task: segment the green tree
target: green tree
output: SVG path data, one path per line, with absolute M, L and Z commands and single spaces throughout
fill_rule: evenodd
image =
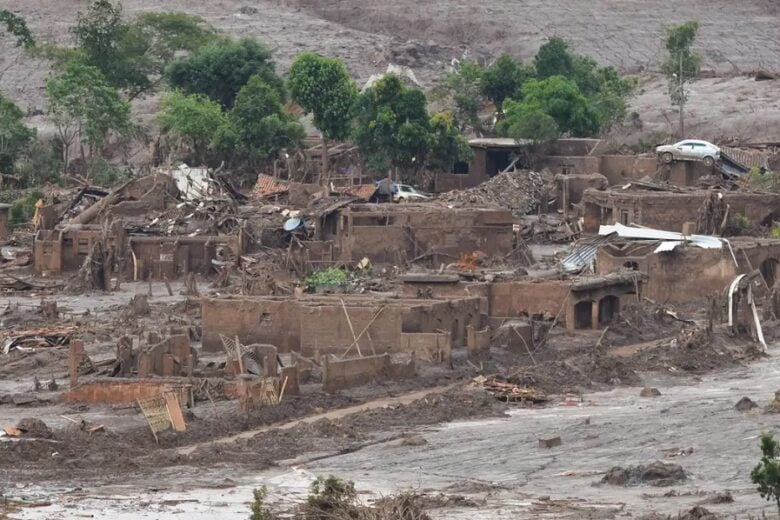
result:
M 758 490 L 762 498 L 774 500 L 780 512 L 780 462 L 777 457 L 780 456 L 780 446 L 771 434 L 766 433 L 762 433 L 760 437 L 760 444 L 762 456 L 758 465 L 754 467 L 751 473 L 751 481 L 758 486 Z
M 507 54 L 503 54 L 490 66 L 484 69 L 482 76 L 482 94 L 494 104 L 500 118 L 503 114 L 503 101 L 508 98 L 517 98 L 521 96 L 523 84 L 532 76 L 532 71 L 521 63 L 515 60 Z
M 357 97 L 357 90 L 342 61 L 336 58 L 323 57 L 312 53 L 302 53 L 293 63 L 290 70 L 288 85 L 292 99 L 308 113 L 312 113 L 314 126 L 322 133 L 322 177 L 326 178 L 328 174 L 328 141 L 348 139 L 351 131 L 351 111 Z
M 425 95 L 419 90 L 406 87 L 396 75 L 387 75 L 359 95 L 355 108 L 356 120 L 353 137 L 369 167 L 377 171 L 386 171 L 393 167 L 400 168 L 405 171 L 422 166 L 423 161 L 429 150 L 429 118 L 427 113 Z
M 266 504 L 266 500 L 268 492 L 266 486 L 262 486 L 262 487 L 253 491 L 253 501 L 250 506 L 251 514 L 249 520 L 273 520 L 274 516 L 273 514 Z
M 572 77 L 574 70 L 574 59 L 570 52 L 569 45 L 566 41 L 559 37 L 553 37 L 540 47 L 534 59 L 534 64 L 537 78 L 544 79 L 557 75 L 569 78 Z
M 529 80 L 523 87 L 523 102 L 526 106 L 526 110 L 534 109 L 542 111 L 554 119 L 561 133 L 568 134 L 577 137 L 593 136 L 599 131 L 600 125 L 599 116 L 592 104 L 580 91 L 576 83 L 561 76 L 553 76 L 543 80 Z
M 299 147 L 305 135 L 305 131 L 300 123 L 293 117 L 283 112 L 282 100 L 276 87 L 268 84 L 259 76 L 252 76 L 237 94 L 234 105 L 228 115 L 228 124 L 219 130 L 212 146 L 223 153 L 228 153 L 232 148 L 237 149 L 252 163 L 264 160 L 285 148 Z
M 450 172 L 456 162 L 470 160 L 473 154 L 467 142 L 454 124 L 454 119 L 451 113 L 441 112 L 433 115 L 430 119 L 431 136 L 430 141 L 430 150 L 427 161 L 428 167 L 435 171 Z
M 667 29 L 665 42 L 666 56 L 662 64 L 662 69 L 668 79 L 668 88 L 672 106 L 679 106 L 680 130 L 680 138 L 684 138 L 685 134 L 684 109 L 688 96 L 685 85 L 699 75 L 701 63 L 701 57 L 691 49 L 697 35 L 699 26 L 697 21 L 689 21 Z
M 185 92 L 203 94 L 220 103 L 226 110 L 232 108 L 239 91 L 248 82 L 250 77 L 257 76 L 276 91 L 280 100 L 284 103 L 286 95 L 282 79 L 276 73 L 270 50 L 252 38 L 244 38 L 237 41 L 229 40 L 220 40 L 202 47 L 187 57 L 172 62 L 166 70 L 166 77 L 170 85 Z
M 177 143 L 171 147 L 179 151 L 185 147 L 192 150 L 191 160 L 198 164 L 202 164 L 206 161 L 206 157 L 209 147 L 217 132 L 228 121 L 220 105 L 207 97 L 199 94 L 187 95 L 178 91 L 174 91 L 169 93 L 163 98 L 160 111 L 157 117 L 161 127 L 161 133 L 168 138 L 173 140 Z
M 312 482 L 309 495 L 307 499 L 304 516 L 305 520 L 326 520 L 338 517 L 352 518 L 357 512 L 357 494 L 353 482 L 340 479 L 330 474 L 327 478 L 320 476 Z
M 478 131 L 480 130 L 479 112 L 482 106 L 482 97 L 483 67 L 473 62 L 465 60 L 458 63 L 453 72 L 449 74 L 446 80 L 446 85 L 452 96 L 455 106 L 454 116 L 461 131 L 471 127 Z
M 17 160 L 22 153 L 34 139 L 36 134 L 35 129 L 29 128 L 24 124 L 23 120 L 24 114 L 13 101 L 0 95 L 0 173 L 11 173 Z
M 9 33 L 17 38 L 16 45 L 17 47 L 22 46 L 29 49 L 35 46 L 35 40 L 26 23 L 25 19 L 17 15 L 10 11 L 4 9 L 0 11 L 0 23 L 4 24 Z
M 540 143 L 553 140 L 559 137 L 561 133 L 560 129 L 554 118 L 537 105 L 532 105 L 508 99 L 505 104 L 505 117 L 497 126 L 497 130 L 500 135 L 513 138 L 517 141 L 524 140 L 530 140 L 536 143 Z
M 126 135 L 134 129 L 130 114 L 130 104 L 121 99 L 116 88 L 111 87 L 98 69 L 73 60 L 58 74 L 47 80 L 47 92 L 49 100 L 48 115 L 56 128 L 58 137 L 62 144 L 64 168 L 68 168 L 69 152 L 72 145 L 78 142 L 83 166 L 87 164 L 86 158 L 91 157 L 102 148 L 111 132 L 120 135 Z
M 601 124 L 603 130 L 625 119 L 628 108 L 627 100 L 633 89 L 632 83 L 620 77 L 616 70 L 612 67 L 600 67 L 592 58 L 584 56 L 573 56 L 573 71 L 571 79 L 575 82 L 582 93 L 592 101 L 594 107 L 598 113 Z
M 215 39 L 216 35 L 200 18 L 180 13 L 144 13 L 127 23 L 123 18 L 121 6 L 108 0 L 96 0 L 85 13 L 79 13 L 76 25 L 72 30 L 77 44 L 76 52 L 82 54 L 85 62 L 99 69 L 104 75 L 109 84 L 125 91 L 133 98 L 156 87 L 165 67 L 179 51 L 192 52 Z M 73 52 L 53 51 L 54 57 L 72 59 Z

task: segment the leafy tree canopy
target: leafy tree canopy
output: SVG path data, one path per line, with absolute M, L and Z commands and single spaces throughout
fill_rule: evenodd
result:
M 408 169 L 415 165 L 420 166 L 428 151 L 429 120 L 424 93 L 418 90 L 406 87 L 398 76 L 386 75 L 358 97 L 355 110 L 356 120 L 354 131 L 354 138 L 370 168 L 379 171 L 385 171 L 393 166 Z
M 0 23 L 4 24 L 8 32 L 17 38 L 16 43 L 17 47 L 22 46 L 26 48 L 31 48 L 35 46 L 35 39 L 28 27 L 25 19 L 17 15 L 10 11 L 4 9 L 0 11 Z
M 94 151 L 101 148 L 105 143 L 109 133 L 124 134 L 130 133 L 135 127 L 131 119 L 129 103 L 121 99 L 116 88 L 109 85 L 100 71 L 95 67 L 76 61 L 70 61 L 60 73 L 47 80 L 47 91 L 49 99 L 49 117 L 55 125 L 66 150 L 74 137 Z M 65 160 L 67 167 L 67 150 Z
M 114 4 L 109 0 L 96 0 L 85 13 L 79 13 L 76 25 L 72 30 L 76 40 L 78 53 L 82 54 L 86 63 L 97 68 L 102 72 L 109 84 L 126 91 L 130 96 L 134 97 L 153 88 L 164 69 L 178 51 L 192 52 L 215 39 L 216 35 L 200 18 L 180 13 L 143 13 L 128 22 L 123 19 L 121 4 Z M 59 54 L 66 58 L 72 58 L 72 54 L 54 51 L 53 55 Z
M 36 133 L 35 129 L 27 127 L 23 122 L 24 115 L 20 108 L 11 100 L 0 95 L 0 172 L 10 173 L 17 159 L 32 141 L 35 137 Z
M 780 460 L 777 459 L 780 454 L 780 446 L 771 434 L 762 433 L 760 437 L 760 444 L 762 456 L 758 465 L 754 467 L 751 473 L 751 479 L 753 483 L 757 485 L 761 497 L 770 500 L 774 501 L 780 511 Z
M 301 106 L 306 112 L 313 113 L 314 124 L 328 140 L 345 140 L 351 133 L 351 109 L 357 97 L 357 90 L 354 83 L 349 76 L 342 61 L 337 58 L 324 57 L 311 53 L 302 53 L 293 63 L 290 70 L 288 85 L 293 100 Z
M 280 100 L 284 102 L 286 97 L 283 81 L 276 73 L 271 51 L 253 38 L 244 38 L 237 41 L 231 40 L 220 40 L 204 46 L 185 58 L 174 61 L 166 70 L 166 76 L 170 85 L 185 92 L 203 94 L 220 103 L 224 109 L 231 109 L 239 92 L 252 76 L 256 76 L 276 91 Z
M 494 64 L 486 68 L 482 74 L 482 94 L 488 99 L 494 103 L 498 112 L 502 114 L 502 106 L 505 99 L 518 97 L 522 92 L 522 85 L 533 75 L 533 71 L 507 54 L 503 54 L 498 58 Z
M 453 72 L 449 74 L 446 80 L 446 85 L 452 94 L 455 107 L 454 116 L 458 126 L 462 130 L 468 127 L 479 129 L 479 113 L 482 103 L 482 95 L 483 67 L 473 62 L 463 60 L 457 64 Z
M 556 121 L 540 107 L 507 99 L 505 106 L 505 118 L 497 126 L 498 135 L 512 138 L 518 141 L 523 140 L 529 140 L 539 143 L 553 140 L 559 137 L 561 133 L 560 129 Z
M 427 161 L 428 167 L 435 171 L 450 172 L 456 161 L 466 161 L 472 158 L 473 154 L 467 142 L 455 125 L 453 115 L 447 112 L 441 112 L 433 115 L 430 119 L 431 136 L 430 141 L 430 152 Z
M 523 102 L 529 108 L 539 110 L 550 116 L 556 123 L 561 132 L 577 137 L 583 137 L 595 135 L 599 131 L 600 123 L 598 114 L 590 102 L 580 91 L 576 83 L 561 76 L 554 76 L 543 80 L 530 80 L 523 86 Z
M 295 118 L 283 112 L 282 99 L 278 88 L 265 82 L 259 75 L 255 75 L 238 91 L 233 108 L 228 114 L 228 125 L 222 127 L 216 136 L 213 146 L 224 153 L 232 147 L 239 150 L 251 162 L 266 159 L 283 149 L 300 146 L 306 132 Z
M 568 43 L 560 37 L 553 37 L 540 47 L 534 59 L 534 65 L 536 72 L 536 78 L 543 79 L 558 75 L 563 76 L 568 78 L 572 77 L 574 70 L 573 58 L 570 52 Z
M 178 91 L 169 92 L 163 99 L 158 117 L 162 134 L 175 139 L 186 141 L 192 149 L 194 162 L 201 163 L 205 161 L 209 145 L 221 126 L 226 123 L 227 119 L 219 104 L 200 94 L 187 95 Z

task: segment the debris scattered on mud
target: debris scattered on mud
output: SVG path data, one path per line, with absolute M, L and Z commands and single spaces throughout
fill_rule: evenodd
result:
M 36 418 L 22 418 L 15 427 L 27 436 L 38 438 L 47 439 L 51 438 L 53 436 L 52 431 L 45 422 Z
M 752 400 L 746 396 L 740 399 L 735 405 L 735 409 L 742 412 L 751 410 L 759 406 Z
M 686 474 L 681 465 L 656 461 L 648 465 L 629 466 L 625 468 L 618 466 L 611 468 L 603 478 L 601 482 L 605 484 L 628 487 L 646 484 L 660 487 L 673 485 L 687 479 Z

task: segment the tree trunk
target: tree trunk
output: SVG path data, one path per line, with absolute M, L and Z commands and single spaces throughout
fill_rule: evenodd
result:
M 328 167 L 329 165 L 328 148 L 328 143 L 326 138 L 323 133 L 322 138 L 322 143 L 321 166 L 321 180 L 320 185 L 323 181 L 327 184 L 329 177 Z

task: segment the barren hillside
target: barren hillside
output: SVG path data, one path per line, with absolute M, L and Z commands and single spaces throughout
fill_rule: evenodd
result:
M 613 64 L 626 73 L 653 75 L 665 26 L 695 18 L 702 25 L 697 46 L 704 57 L 704 69 L 724 79 L 758 70 L 780 73 L 780 4 L 775 0 L 692 0 L 685 2 L 670 0 L 494 0 L 480 3 L 462 0 L 289 0 L 267 1 L 229 0 L 126 0 L 122 3 L 127 13 L 148 10 L 183 11 L 203 17 L 216 28 L 236 36 L 253 35 L 273 47 L 282 71 L 300 51 L 311 50 L 343 58 L 352 74 L 361 81 L 392 62 L 410 66 L 425 85 L 432 85 L 444 74 L 452 59 L 465 55 L 486 59 L 506 51 L 528 60 L 547 36 L 558 35 L 570 40 L 578 52 L 591 55 L 604 64 Z M 733 132 L 742 135 L 762 134 L 761 140 L 780 139 L 780 109 L 770 93 L 780 91 L 778 80 L 751 84 L 742 78 L 719 80 L 698 90 L 716 97 L 695 101 L 701 108 L 692 113 L 694 127 L 698 121 L 706 137 L 714 138 L 728 134 L 732 119 L 739 128 Z M 0 90 L 32 112 L 44 108 L 44 82 L 48 66 L 20 54 L 8 38 L 0 39 Z M 1 0 L 0 6 L 24 15 L 39 38 L 62 42 L 70 40 L 67 30 L 75 20 L 77 11 L 87 8 L 88 0 L 30 0 L 20 1 Z M 634 106 L 653 128 L 662 129 L 669 114 L 662 81 L 647 81 Z M 760 111 L 753 99 L 752 84 L 761 94 Z M 142 113 L 153 108 L 138 107 Z

